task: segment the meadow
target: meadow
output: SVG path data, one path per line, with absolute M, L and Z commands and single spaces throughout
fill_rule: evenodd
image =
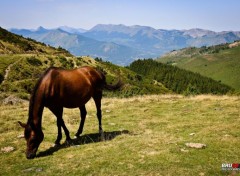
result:
M 153 95 L 149 96 L 141 96 L 129 98 L 103 98 L 102 104 L 103 120 L 103 125 L 106 140 L 101 142 L 98 136 L 98 125 L 94 103 L 92 100 L 86 105 L 88 113 L 83 134 L 79 139 L 73 139 L 72 146 L 64 145 L 64 137 L 61 146 L 57 147 L 52 147 L 57 135 L 56 118 L 49 110 L 45 108 L 43 116 L 43 130 L 45 137 L 38 150 L 37 158 L 28 161 L 25 156 L 26 143 L 23 137 L 23 129 L 18 125 L 17 121 L 27 122 L 28 106 L 28 102 L 12 105 L 6 105 L 2 104 L 0 107 L 0 149 L 0 163 L 1 167 L 0 171 L 0 175 L 94 175 L 198 175 L 202 176 L 213 175 L 235 175 L 240 174 L 240 171 L 223 171 L 221 167 L 223 163 L 240 163 L 240 157 L 239 153 L 240 143 L 240 96 L 222 96 L 202 95 L 191 97 L 186 97 L 178 95 Z M 72 139 L 77 130 L 80 122 L 79 109 L 64 109 L 64 118 L 66 125 L 71 133 Z M 185 144 L 190 142 L 206 144 L 205 148 L 199 149 L 187 147 Z M 5 151 L 6 147 L 14 147 L 9 151 Z

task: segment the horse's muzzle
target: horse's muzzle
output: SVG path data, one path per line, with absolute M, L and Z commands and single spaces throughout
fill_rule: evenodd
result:
M 34 159 L 36 156 L 36 154 L 34 153 L 27 153 L 26 156 L 27 159 Z

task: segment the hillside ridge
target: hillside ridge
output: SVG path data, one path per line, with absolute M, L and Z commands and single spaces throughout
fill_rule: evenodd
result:
M 150 94 L 169 93 L 171 92 L 165 86 L 152 80 L 138 74 L 126 68 L 115 65 L 109 62 L 105 62 L 100 58 L 96 58 L 94 59 L 88 56 L 84 56 L 74 57 L 65 50 L 60 47 L 56 48 L 38 42 L 31 39 L 26 39 L 21 36 L 13 34 L 3 29 L 0 29 L 7 35 L 1 35 L 0 42 L 3 46 L 4 49 L 0 55 L 0 90 L 1 94 L 0 99 L 6 95 L 12 94 L 16 94 L 22 98 L 29 98 L 29 95 L 33 89 L 35 83 L 41 74 L 48 68 L 52 66 L 61 67 L 67 69 L 72 69 L 74 68 L 88 65 L 104 72 L 108 83 L 113 84 L 118 79 L 119 75 L 124 83 L 124 87 L 119 91 L 113 93 L 105 91 L 103 95 L 110 96 L 120 96 L 126 97 L 136 95 Z M 30 46 L 31 50 L 24 50 L 25 45 Z M 38 30 L 45 31 L 42 28 Z
M 57 49 L 53 47 L 29 38 L 26 39 L 19 35 L 15 34 L 15 35 L 8 31 L 0 27 L 0 54 L 61 54 L 69 56 L 72 56 L 68 51 L 60 47 L 57 48 Z

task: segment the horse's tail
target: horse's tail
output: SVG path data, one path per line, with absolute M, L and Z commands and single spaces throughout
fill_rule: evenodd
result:
M 118 90 L 124 85 L 122 81 L 121 80 L 120 78 L 117 83 L 113 85 L 109 84 L 107 84 L 106 80 L 106 76 L 103 70 L 97 70 L 101 76 L 102 80 L 101 78 L 101 89 L 104 89 L 112 91 Z
M 120 78 L 117 83 L 113 85 L 109 84 L 108 85 L 105 81 L 104 88 L 111 91 L 119 90 L 123 85 L 124 85 L 122 81 L 121 80 Z

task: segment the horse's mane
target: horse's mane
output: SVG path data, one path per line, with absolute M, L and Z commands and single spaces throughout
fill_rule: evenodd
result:
M 28 121 L 27 124 L 30 124 L 32 122 L 33 118 L 33 110 L 36 94 L 38 89 L 43 79 L 48 72 L 52 69 L 56 69 L 56 67 L 49 67 L 40 77 L 35 85 L 30 98 L 29 107 Z

